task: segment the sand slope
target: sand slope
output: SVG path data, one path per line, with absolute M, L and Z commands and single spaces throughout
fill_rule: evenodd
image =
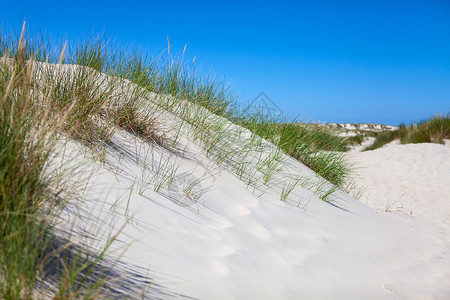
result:
M 89 149 L 73 141 L 61 142 L 50 165 L 64 171 L 67 180 L 79 183 L 84 177 L 76 198 L 65 207 L 58 225 L 62 232 L 73 232 L 72 241 L 87 244 L 93 251 L 101 249 L 111 235 L 119 232 L 106 258 L 107 263 L 120 259 L 114 270 L 128 280 L 115 279 L 116 289 L 124 292 L 126 296 L 139 298 L 148 287 L 147 298 L 254 299 L 448 299 L 450 294 L 448 243 L 439 234 L 408 219 L 376 211 L 341 191 L 331 194 L 331 203 L 322 201 L 319 189 L 330 187 L 304 165 L 288 156 L 281 155 L 279 161 L 282 167 L 269 183 L 248 185 L 257 174 L 256 167 L 246 169 L 242 176 L 236 176 L 227 164 L 219 167 L 196 142 L 189 125 L 173 113 L 161 112 L 157 119 L 161 127 L 175 129 L 180 138 L 175 147 L 150 143 L 122 130 L 116 131 L 101 160 L 92 159 Z M 250 133 L 229 123 L 230 134 L 219 139 L 225 147 L 234 147 L 250 139 Z M 280 192 L 286 183 L 284 174 L 297 174 L 311 183 L 297 186 L 284 202 L 280 201 Z M 262 140 L 260 150 L 246 154 L 250 164 L 264 156 L 273 155 L 273 147 Z M 430 190 L 441 188 L 426 180 L 428 175 L 448 174 L 448 169 L 428 170 L 422 181 L 414 179 L 408 181 L 430 184 Z M 167 186 L 155 191 L 155 186 L 169 173 L 173 173 L 173 179 Z M 379 197 L 381 204 L 387 196 L 376 190 L 372 193 Z M 144 276 L 150 277 L 152 285 L 145 285 Z M 420 213 L 417 207 L 408 208 L 415 215 Z M 404 169 L 397 177 L 410 173 L 411 169 Z M 429 201 L 442 203 L 438 196 Z M 218 121 L 218 117 L 210 116 L 207 120 Z M 400 161 L 403 156 L 400 152 L 396 161 Z
M 192 159 L 181 159 L 181 169 L 198 171 L 197 176 L 203 176 L 204 170 L 214 170 L 214 176 L 207 177 L 201 184 L 213 186 L 197 203 L 188 206 L 176 199 L 177 191 L 156 193 L 151 188 L 139 191 L 139 178 L 142 174 L 142 161 L 149 160 L 149 153 L 163 156 L 169 154 L 166 149 L 149 145 L 124 132 L 118 132 L 112 141 L 120 150 L 111 150 L 104 166 L 82 156 L 79 146 L 69 143 L 66 147 L 66 157 L 70 151 L 72 158 L 67 161 L 86 166 L 94 173 L 81 200 L 68 205 L 66 220 L 77 232 L 90 233 L 97 239 L 97 248 L 108 234 L 127 224 L 112 247 L 111 258 L 127 249 L 120 262 L 136 273 L 150 276 L 153 282 L 162 286 L 177 298 L 181 295 L 204 299 L 297 299 L 301 298 L 340 299 L 446 299 L 450 294 L 449 275 L 450 265 L 446 249 L 439 239 L 407 220 L 375 211 L 342 192 L 335 193 L 333 204 L 326 203 L 314 196 L 307 189 L 297 188 L 285 204 L 269 191 L 259 197 L 234 175 L 216 166 L 193 144 L 189 142 L 184 155 Z M 288 158 L 291 168 L 309 172 L 300 163 Z
M 371 151 L 361 152 L 350 152 L 349 157 L 350 161 L 356 165 L 356 179 L 359 186 L 363 187 L 360 201 L 368 206 L 386 214 L 390 214 L 406 220 L 418 231 L 427 235 L 430 240 L 430 246 L 440 250 L 440 254 L 434 260 L 448 266 L 450 256 L 450 145 L 432 144 L 414 144 L 400 145 L 392 143 L 393 145 Z M 429 281 L 431 290 L 439 290 L 439 284 L 423 275 L 423 279 Z M 450 286 L 450 271 L 443 278 L 445 283 Z
M 450 211 L 449 207 L 450 195 L 450 148 L 439 144 L 423 144 L 417 144 L 397 145 L 371 151 L 353 153 L 349 156 L 355 164 L 358 181 L 366 188 L 361 201 L 381 211 L 387 211 L 399 212 L 426 220 L 437 225 L 441 224 L 445 228 L 449 228 L 450 223 Z

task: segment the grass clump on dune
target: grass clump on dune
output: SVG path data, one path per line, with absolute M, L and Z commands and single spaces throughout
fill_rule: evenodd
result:
M 4 299 L 30 298 L 37 280 L 37 274 L 42 263 L 41 259 L 48 241 L 47 236 L 46 215 L 42 208 L 47 201 L 51 198 L 51 194 L 47 188 L 48 178 L 43 177 L 43 170 L 52 147 L 51 136 L 54 136 L 64 120 L 64 116 L 51 116 L 51 107 L 38 91 L 36 84 L 31 75 L 33 71 L 31 66 L 25 64 L 25 60 L 20 56 L 23 51 L 23 38 L 18 43 L 18 50 L 12 58 L 8 60 L 3 57 L 0 67 L 0 210 L 2 221 L 0 228 L 0 296 Z M 2 46 L 2 54 L 7 50 Z
M 17 51 L 11 59 L 3 57 L 0 66 L 0 210 L 2 221 L 0 228 L 0 294 L 3 299 L 31 298 L 38 275 L 44 263 L 43 258 L 48 241 L 48 210 L 52 197 L 52 192 L 47 188 L 52 179 L 44 176 L 44 168 L 52 148 L 55 135 L 62 126 L 66 116 L 54 114 L 49 100 L 33 79 L 33 69 L 32 64 L 27 63 L 21 55 L 24 51 L 23 44 L 23 35 L 18 43 Z M 2 44 L 2 54 L 9 50 Z
M 67 250 L 74 248 L 70 241 L 61 242 L 54 232 L 55 215 L 67 200 L 74 187 L 67 185 L 60 173 L 66 170 L 51 171 L 48 167 L 60 136 L 63 135 L 93 145 L 103 138 L 101 131 L 107 127 L 101 119 L 101 109 L 110 97 L 110 90 L 104 81 L 90 70 L 79 68 L 75 70 L 68 68 L 61 64 L 65 55 L 65 47 L 62 47 L 57 64 L 43 64 L 34 60 L 38 56 L 44 60 L 57 59 L 39 48 L 32 48 L 23 27 L 20 37 L 2 36 L 0 40 L 0 213 L 2 221 L 0 225 L 0 299 L 26 299 L 53 296 L 59 299 L 71 299 L 83 297 L 95 297 L 105 281 L 103 275 L 93 273 L 104 253 L 99 254 L 95 260 L 86 260 L 87 252 L 79 247 L 75 253 Z M 44 292 L 36 289 L 43 284 L 50 284 L 51 291 L 47 295 L 35 294 Z M 50 266 L 55 264 L 59 265 L 58 270 Z M 51 283 L 46 281 L 51 276 Z
M 391 131 L 387 131 L 376 133 L 375 137 L 375 141 L 370 145 L 366 147 L 363 151 L 373 150 L 381 147 L 399 138 L 400 138 L 400 134 L 402 129 L 404 126 L 400 125 L 398 130 Z
M 253 114 L 247 115 L 238 109 L 236 102 L 237 96 L 232 92 L 231 87 L 222 80 L 216 80 L 212 78 L 200 78 L 192 64 L 183 63 L 184 50 L 180 57 L 174 58 L 170 52 L 170 43 L 168 47 L 168 59 L 149 60 L 144 54 L 137 49 L 127 52 L 122 49 L 100 39 L 95 39 L 85 43 L 83 50 L 75 53 L 76 58 L 72 63 L 91 67 L 102 72 L 128 80 L 135 83 L 146 91 L 156 93 L 160 95 L 169 95 L 179 99 L 185 99 L 193 103 L 204 107 L 210 111 L 248 129 L 278 146 L 281 150 L 299 160 L 329 181 L 340 186 L 345 182 L 350 173 L 350 169 L 343 159 L 342 155 L 330 152 L 347 150 L 342 138 L 335 136 L 325 129 L 317 126 L 287 122 L 281 118 L 271 121 L 269 117 L 259 114 Z M 120 107 L 115 111 L 122 112 L 122 117 L 116 118 L 116 124 L 123 127 L 132 132 L 144 132 L 145 124 L 150 125 L 156 121 L 150 117 L 144 124 L 137 124 L 137 112 L 143 104 L 136 101 Z M 178 105 L 179 101 L 167 101 L 162 103 L 163 107 L 171 111 Z M 151 130 L 145 135 L 152 135 Z
M 420 122 L 416 125 L 412 125 L 407 128 L 405 133 L 401 136 L 401 142 L 405 144 L 406 143 L 439 143 L 443 144 L 445 139 L 450 139 L 450 114 L 437 114 L 428 120 Z
M 314 171 L 335 185 L 342 187 L 350 175 L 351 170 L 345 161 L 342 153 L 346 148 L 342 138 L 336 136 L 331 133 L 325 128 L 311 124 L 299 123 L 275 122 L 264 117 L 260 117 L 241 121 L 243 126 L 249 129 L 256 134 L 273 143 L 287 154 L 297 159 L 309 167 Z
M 192 63 L 183 62 L 184 50 L 181 56 L 175 58 L 171 55 L 169 42 L 167 58 L 159 57 L 152 59 L 136 48 L 119 46 L 100 37 L 96 38 L 91 37 L 68 45 L 63 63 L 79 65 L 86 67 L 73 78 L 74 87 L 61 83 L 56 92 L 62 94 L 58 109 L 67 109 L 67 105 L 75 103 L 75 113 L 70 116 L 69 124 L 71 135 L 89 144 L 95 145 L 97 141 L 108 140 L 115 125 L 142 136 L 157 139 L 152 128 L 157 122 L 153 115 L 142 113 L 146 104 L 139 100 L 148 97 L 151 92 L 161 95 L 169 95 L 179 99 L 184 99 L 206 108 L 213 113 L 245 127 L 278 146 L 287 154 L 299 160 L 334 184 L 340 185 L 348 175 L 349 169 L 340 155 L 328 153 L 332 151 L 345 151 L 345 146 L 341 139 L 318 127 L 284 122 L 284 120 L 268 120 L 267 116 L 255 115 L 245 115 L 237 108 L 235 95 L 228 84 L 221 80 L 199 77 Z M 48 54 L 54 43 L 45 39 L 36 38 L 28 44 L 26 53 L 38 53 L 37 58 L 41 61 L 57 62 L 57 56 Z M 113 87 L 122 84 L 126 84 L 126 80 L 136 83 L 139 88 L 132 91 L 133 97 L 124 101 L 110 101 L 114 98 Z M 160 101 L 164 109 L 173 110 L 180 101 Z M 100 72 L 111 76 L 118 81 L 111 85 Z M 80 101 L 67 101 L 75 97 Z
M 399 138 L 400 144 L 419 143 L 438 143 L 443 144 L 445 139 L 450 139 L 450 115 L 448 114 L 437 114 L 429 119 L 409 126 L 403 124 L 399 125 L 398 129 L 393 131 L 377 133 L 376 138 L 373 144 L 365 148 L 364 150 L 373 150 L 381 147 Z
M 264 116 L 243 116 L 236 106 L 236 97 L 225 82 L 211 78 L 200 78 L 192 66 L 183 62 L 182 58 L 174 59 L 170 54 L 168 59 L 149 59 L 139 50 L 116 46 L 99 38 L 57 46 L 51 41 L 41 37 L 28 38 L 23 28 L 20 38 L 12 34 L 2 34 L 0 42 L 0 212 L 3 221 L 0 227 L 0 297 L 7 299 L 32 298 L 37 284 L 45 275 L 45 266 L 65 249 L 53 249 L 52 227 L 52 215 L 66 199 L 60 199 L 60 190 L 54 190 L 55 186 L 64 189 L 61 177 L 45 172 L 59 135 L 84 143 L 96 152 L 107 143 L 118 126 L 148 141 L 157 142 L 158 109 L 179 112 L 183 122 L 188 122 L 193 129 L 190 134 L 202 142 L 205 150 L 219 164 L 226 162 L 239 178 L 255 185 L 258 180 L 267 187 L 282 167 L 282 151 L 302 162 L 335 185 L 341 186 L 350 172 L 348 167 L 336 150 L 342 147 L 340 140 L 318 127 L 270 120 Z M 85 285 L 75 283 L 80 279 L 77 274 L 94 266 L 98 261 L 71 268 L 63 262 L 63 273 L 56 285 L 58 298 L 81 298 Z M 254 135 L 240 148 L 233 143 L 237 139 L 230 135 L 230 121 L 249 129 Z M 280 199 L 285 200 L 301 179 L 283 177 L 281 181 L 273 181 L 282 190 Z M 247 159 L 262 149 L 261 142 L 255 136 L 263 137 L 277 147 L 265 156 L 261 154 L 257 164 L 248 163 Z M 101 278 L 99 285 L 93 284 L 93 295 L 101 286 L 105 278 Z M 81 282 L 92 282 L 82 277 Z M 251 178 L 258 173 L 259 179 Z

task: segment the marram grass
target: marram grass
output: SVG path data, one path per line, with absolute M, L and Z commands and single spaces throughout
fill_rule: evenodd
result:
M 408 126 L 400 124 L 397 130 L 377 133 L 376 135 L 376 139 L 373 144 L 365 148 L 364 150 L 373 150 L 381 147 L 394 140 L 399 139 L 401 144 L 420 143 L 438 143 L 443 144 L 445 139 L 450 139 L 450 113 L 442 114 L 437 114 L 429 119 L 422 121 L 417 124 L 412 124 Z
M 49 175 L 44 172 L 50 154 L 54 149 L 58 133 L 88 145 L 100 157 L 118 126 L 146 141 L 167 147 L 176 147 L 183 126 L 188 125 L 190 138 L 199 143 L 212 160 L 233 172 L 259 195 L 269 188 L 280 190 L 280 200 L 285 201 L 297 186 L 314 188 L 324 201 L 330 201 L 334 188 L 321 188 L 329 185 L 322 182 L 314 187 L 307 180 L 296 175 L 283 175 L 283 152 L 302 162 L 336 186 L 343 187 L 351 170 L 342 157 L 342 140 L 317 127 L 271 118 L 258 114 L 247 115 L 238 108 L 235 95 L 228 84 L 221 80 L 199 77 L 192 64 L 183 62 L 183 55 L 174 58 L 169 50 L 167 58 L 151 59 L 138 49 L 118 46 L 100 37 L 81 40 L 71 43 L 56 43 L 40 35 L 28 36 L 23 27 L 19 37 L 12 33 L 2 33 L 0 41 L 0 210 L 3 220 L 0 230 L 0 297 L 6 299 L 33 298 L 36 286 L 45 276 L 45 266 L 69 246 L 70 242 L 53 251 L 52 215 L 67 199 L 55 201 L 59 193 L 50 187 L 56 186 L 65 188 L 61 177 Z M 99 260 L 77 264 L 62 261 L 63 273 L 56 285 L 55 295 L 60 299 L 99 296 L 106 277 L 97 280 L 86 279 L 93 274 L 89 270 L 99 264 Z M 155 162 L 143 177 L 138 189 L 140 193 L 151 187 L 157 192 L 170 186 L 178 169 L 169 158 L 165 161 Z M 165 134 L 157 131 L 160 109 L 172 111 L 182 119 L 182 124 L 174 130 L 172 143 L 164 142 Z M 193 192 L 199 181 L 186 182 L 183 192 L 195 201 L 207 191 L 202 191 L 196 196 Z M 252 135 L 246 138 L 242 127 L 251 131 Z M 150 100 L 165 94 L 155 103 Z M 231 121 L 240 126 L 232 126 Z

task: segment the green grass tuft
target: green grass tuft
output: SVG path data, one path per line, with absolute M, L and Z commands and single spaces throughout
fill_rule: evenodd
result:
M 3 222 L 0 226 L 0 297 L 6 299 L 31 298 L 38 281 L 45 275 L 44 267 L 58 255 L 49 250 L 53 240 L 52 215 L 63 201 L 56 201 L 58 191 L 52 190 L 52 186 L 62 186 L 59 177 L 44 172 L 50 156 L 61 133 L 96 150 L 108 142 L 117 126 L 151 142 L 157 142 L 158 109 L 168 110 L 181 116 L 183 124 L 177 129 L 172 145 L 176 145 L 183 125 L 189 123 L 191 136 L 203 146 L 206 153 L 220 165 L 225 165 L 255 189 L 280 188 L 280 199 L 285 201 L 298 184 L 303 184 L 303 178 L 278 176 L 284 166 L 281 151 L 302 162 L 333 184 L 342 187 L 351 170 L 340 152 L 346 150 L 343 140 L 324 129 L 310 124 L 298 124 L 257 114 L 246 115 L 238 109 L 234 92 L 225 81 L 212 77 L 200 78 L 193 65 L 183 62 L 183 55 L 174 58 L 168 50 L 168 58 L 149 59 L 141 50 L 119 46 L 101 37 L 90 38 L 72 43 L 56 43 L 42 35 L 28 36 L 23 27 L 21 34 L 2 34 L 0 42 L 0 213 Z M 65 265 L 57 293 L 61 298 L 75 298 L 83 295 L 82 288 L 77 282 L 80 265 Z M 172 183 L 178 168 L 168 160 L 150 171 L 149 176 L 160 175 L 153 187 L 158 191 Z M 198 199 L 204 191 L 196 191 L 197 181 L 192 181 L 184 189 L 184 193 L 193 199 Z M 243 129 L 235 129 L 229 120 L 248 129 L 254 134 L 249 138 L 243 138 L 244 145 L 237 144 Z M 323 200 L 328 201 L 334 189 L 324 191 Z M 247 161 L 256 153 L 260 154 L 256 163 Z M 105 281 L 102 277 L 99 284 L 93 284 L 94 293 Z M 261 137 L 272 143 L 269 147 L 262 142 Z M 147 186 L 140 186 L 140 192 L 144 192 Z
M 345 161 L 341 152 L 347 150 L 343 139 L 334 135 L 326 129 L 312 124 L 278 122 L 262 117 L 254 117 L 250 119 L 241 119 L 241 124 L 256 134 L 271 142 L 277 146 L 287 154 L 295 158 L 332 183 L 342 187 L 350 175 L 352 171 Z
M 401 144 L 418 143 L 438 143 L 443 144 L 445 139 L 450 139 L 450 114 L 437 114 L 429 119 L 409 126 L 401 124 L 397 130 L 381 132 L 376 135 L 376 139 L 373 144 L 365 148 L 364 150 L 373 150 L 379 148 L 396 139 L 399 139 Z

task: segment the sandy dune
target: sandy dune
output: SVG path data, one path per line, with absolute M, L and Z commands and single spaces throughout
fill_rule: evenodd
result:
M 114 149 L 110 149 L 103 165 L 84 157 L 79 147 L 72 142 L 66 145 L 66 161 L 87 167 L 93 175 L 80 201 L 72 202 L 65 211 L 66 227 L 74 228 L 82 243 L 90 233 L 96 240 L 93 248 L 100 248 L 110 234 L 116 232 L 124 224 L 126 225 L 113 245 L 110 259 L 127 249 L 120 259 L 119 273 L 125 268 L 135 275 L 150 276 L 153 283 L 148 294 L 150 298 L 187 297 L 209 299 L 447 299 L 450 294 L 450 265 L 448 244 L 442 234 L 396 215 L 377 212 L 342 192 L 334 193 L 332 204 L 324 202 L 307 189 L 297 187 L 284 203 L 270 188 L 260 195 L 227 170 L 218 167 L 206 157 L 201 149 L 187 139 L 182 147 L 185 156 L 178 158 L 180 172 L 191 171 L 196 178 L 204 176 L 201 186 L 212 186 L 196 203 L 186 202 L 176 188 L 170 191 L 157 193 L 145 185 L 152 174 L 143 169 L 143 163 L 150 164 L 151 155 L 158 161 L 171 155 L 167 149 L 146 143 L 125 132 L 117 132 L 113 139 Z M 419 179 L 405 180 L 405 184 L 414 182 L 431 191 L 442 187 L 443 179 L 438 180 L 441 169 L 430 170 Z M 418 203 L 413 202 L 414 206 L 404 207 L 406 212 L 413 211 L 413 216 L 449 216 L 437 208 L 427 207 L 420 209 Z M 374 191 L 382 209 L 393 194 L 384 195 L 383 184 L 395 187 L 393 181 L 376 182 L 382 191 Z M 295 160 L 285 157 L 285 162 L 290 170 L 314 177 L 311 171 Z M 425 151 L 440 151 L 448 154 L 447 150 L 431 145 L 423 145 Z M 436 193 L 429 201 L 442 203 Z M 397 161 L 405 156 L 399 153 Z M 205 172 L 214 175 L 205 177 Z M 420 168 L 412 164 L 410 168 Z M 406 175 L 400 172 L 397 177 Z
M 92 159 L 90 149 L 73 141 L 61 141 L 50 166 L 62 171 L 66 178 L 79 186 L 77 197 L 67 205 L 61 215 L 58 227 L 63 232 L 72 233 L 71 240 L 88 246 L 98 252 L 113 234 L 119 233 L 105 259 L 106 264 L 117 260 L 113 287 L 118 295 L 139 298 L 144 294 L 151 299 L 185 298 L 214 299 L 448 299 L 450 295 L 450 267 L 448 235 L 448 213 L 445 209 L 448 198 L 449 150 L 438 145 L 398 146 L 366 153 L 352 153 L 362 168 L 359 180 L 367 183 L 370 198 L 360 201 L 339 190 L 328 197 L 329 203 L 322 200 L 330 185 L 301 163 L 276 151 L 269 143 L 259 140 L 256 149 L 245 153 L 246 167 L 239 176 L 232 169 L 233 160 L 226 156 L 220 168 L 200 145 L 193 134 L 192 125 L 182 121 L 176 113 L 161 111 L 157 118 L 168 142 L 174 138 L 171 132 L 180 137 L 174 147 L 144 141 L 123 130 L 117 130 L 106 148 L 102 160 Z M 204 122 L 225 122 L 228 133 L 216 140 L 224 147 L 235 148 L 249 142 L 250 132 L 211 114 Z M 257 163 L 274 152 L 277 156 L 278 170 L 268 182 L 263 182 L 265 169 Z M 289 174 L 303 179 L 303 183 L 295 187 L 284 201 L 279 201 Z M 400 216 L 383 211 L 388 201 L 392 201 L 391 211 L 401 210 Z M 194 108 L 191 113 L 202 113 L 202 108 Z M 157 101 L 158 96 L 153 94 L 148 101 Z M 180 102 L 180 108 L 192 104 Z M 378 210 L 368 207 L 373 203 Z
M 369 206 L 381 211 L 389 211 L 415 217 L 446 228 L 450 228 L 450 147 L 438 144 L 424 144 L 395 145 L 371 151 L 361 152 L 351 152 L 350 157 L 356 168 L 358 182 L 365 188 L 361 201 Z
M 395 215 L 408 221 L 410 226 L 427 235 L 430 240 L 430 247 L 436 247 L 441 253 L 436 259 L 444 264 L 448 264 L 450 249 L 450 145 L 430 144 L 417 144 L 397 145 L 393 144 L 377 150 L 362 152 L 351 152 L 348 157 L 355 164 L 358 184 L 363 187 L 360 201 L 368 206 L 385 213 Z M 447 273 L 446 283 L 450 286 L 450 273 Z

